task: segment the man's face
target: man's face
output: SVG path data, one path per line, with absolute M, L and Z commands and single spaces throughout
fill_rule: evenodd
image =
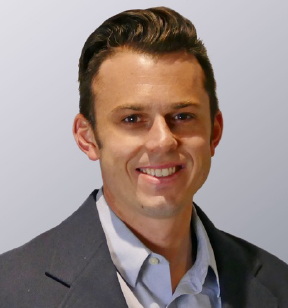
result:
M 204 88 L 204 74 L 197 60 L 191 55 L 180 53 L 165 55 L 156 58 L 143 54 L 124 49 L 104 61 L 101 66 L 97 77 L 92 84 L 93 90 L 96 95 L 96 109 L 97 135 L 103 146 L 98 150 L 103 180 L 104 194 L 108 203 L 121 218 L 128 211 L 132 216 L 137 214 L 160 218 L 170 217 L 184 210 L 191 208 L 193 196 L 205 181 L 208 175 L 214 149 L 217 143 L 211 145 L 211 122 L 208 96 Z M 217 123 L 216 134 L 220 130 Z

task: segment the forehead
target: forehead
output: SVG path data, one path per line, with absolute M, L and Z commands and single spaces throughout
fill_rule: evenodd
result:
M 101 65 L 98 73 L 92 83 L 92 89 L 97 98 L 97 102 L 100 100 L 108 102 L 112 97 L 117 101 L 124 101 L 130 104 L 129 100 L 136 101 L 141 103 L 141 99 L 146 102 L 148 98 L 151 103 L 154 101 L 160 102 L 166 100 L 190 99 L 195 96 L 203 95 L 204 89 L 204 74 L 202 69 L 196 58 L 193 55 L 181 52 L 154 56 L 125 49 L 121 49 L 105 60 Z

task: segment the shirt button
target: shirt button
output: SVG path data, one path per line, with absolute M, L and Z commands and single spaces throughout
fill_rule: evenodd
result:
M 154 257 L 152 257 L 149 259 L 149 263 L 153 265 L 155 265 L 159 264 L 160 261 L 158 261 L 160 260 Z

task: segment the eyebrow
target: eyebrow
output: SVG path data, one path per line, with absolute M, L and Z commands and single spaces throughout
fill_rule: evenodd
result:
M 147 110 L 151 109 L 151 104 L 150 106 L 139 104 L 135 103 L 137 104 L 125 104 L 117 106 L 112 112 L 116 112 L 124 110 L 142 111 L 146 109 Z M 175 102 L 168 106 L 172 108 L 172 109 L 177 110 L 189 107 L 199 107 L 199 104 L 194 102 L 190 102 L 190 101 L 188 102 Z
M 145 108 L 143 105 L 139 104 L 124 104 L 117 106 L 114 110 L 113 108 L 113 112 L 115 112 L 123 110 L 127 110 L 142 111 L 148 107 Z
M 176 110 L 189 107 L 199 107 L 199 104 L 194 102 L 179 102 L 177 103 L 173 103 L 172 105 L 172 109 Z

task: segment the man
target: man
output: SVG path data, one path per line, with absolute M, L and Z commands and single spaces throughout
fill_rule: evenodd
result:
M 223 120 L 218 105 L 213 71 L 204 46 L 198 38 L 193 24 L 177 13 L 167 8 L 127 11 L 110 18 L 91 34 L 84 45 L 79 66 L 80 113 L 75 117 L 73 132 L 79 148 L 92 160 L 100 160 L 104 188 L 93 192 L 79 209 L 59 226 L 41 235 L 24 246 L 0 256 L 0 307 L 75 307 L 79 308 L 90 307 L 240 307 L 288 307 L 288 267 L 280 260 L 259 248 L 216 229 L 199 207 L 193 204 L 193 196 L 204 183 L 210 170 L 211 159 L 221 138 L 223 127 Z

